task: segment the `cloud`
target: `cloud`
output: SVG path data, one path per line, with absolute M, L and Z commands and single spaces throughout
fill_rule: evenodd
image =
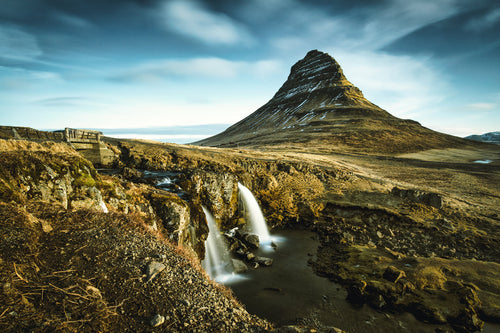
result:
M 0 25 L 0 58 L 4 58 L 16 60 L 27 61 L 31 60 L 39 56 L 43 53 L 39 46 L 35 37 L 20 28 L 14 26 Z
M 341 65 L 347 78 L 356 86 L 360 88 L 368 99 L 398 117 L 417 117 L 430 110 L 448 94 L 450 93 L 448 84 L 441 74 L 428 64 L 426 60 L 404 56 L 397 56 L 371 51 L 363 52 L 332 52 L 336 59 Z
M 47 107 L 70 107 L 79 106 L 82 104 L 87 104 L 88 100 L 88 99 L 84 97 L 70 96 L 66 96 L 68 97 L 63 97 L 47 98 L 39 100 L 36 101 L 37 104 L 40 104 Z
M 476 32 L 480 32 L 489 29 L 493 27 L 500 22 L 500 7 L 492 11 L 489 11 L 484 15 L 480 17 L 476 17 L 470 20 L 466 23 L 465 28 L 470 31 Z
M 277 46 L 296 48 L 300 41 L 309 45 L 313 42 L 320 47 L 335 45 L 339 49 L 377 50 L 418 29 L 451 16 L 459 10 L 454 0 L 443 0 L 439 1 L 433 0 L 414 1 L 392 0 L 385 6 L 368 6 L 357 8 L 355 12 L 351 11 L 344 12 L 328 11 L 321 7 L 307 6 L 297 3 L 286 11 L 283 15 L 288 22 L 284 22 L 285 28 L 295 27 L 291 33 L 283 34 L 277 38 Z
M 281 62 L 273 60 L 264 60 L 255 62 L 233 61 L 221 58 L 212 57 L 207 58 L 175 59 L 152 61 L 141 64 L 132 69 L 117 73 L 110 78 L 115 81 L 146 82 L 155 83 L 161 80 L 169 79 L 188 78 L 192 78 L 197 80 L 201 78 L 226 79 L 231 79 L 243 74 L 252 75 L 262 77 L 272 75 L 281 70 Z
M 207 44 L 216 45 L 249 45 L 253 43 L 253 38 L 245 26 L 225 14 L 211 11 L 206 8 L 196 1 L 192 0 L 174 0 L 172 1 L 164 2 L 161 9 L 163 24 L 167 29 L 202 42 Z
M 21 91 L 28 88 L 38 86 L 45 86 L 50 83 L 60 83 L 64 82 L 60 75 L 57 73 L 45 71 L 27 70 L 28 69 L 10 67 L 0 66 L 0 87 L 7 89 L 11 89 Z
M 466 108 L 470 109 L 474 109 L 489 110 L 495 108 L 499 106 L 495 103 L 481 102 L 477 103 L 474 103 L 466 105 Z
M 94 26 L 91 22 L 81 17 L 69 14 L 59 11 L 58 11 L 53 14 L 55 19 L 64 25 L 79 29 L 88 29 Z

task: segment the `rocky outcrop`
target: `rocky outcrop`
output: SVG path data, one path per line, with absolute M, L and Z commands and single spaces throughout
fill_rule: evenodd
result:
M 238 191 L 237 187 L 238 179 L 235 174 L 228 172 L 223 169 L 219 171 L 208 171 L 197 169 L 193 170 L 185 175 L 183 179 L 179 183 L 182 189 L 186 191 L 199 202 L 206 206 L 216 219 L 221 221 L 223 227 L 227 228 L 233 226 L 236 222 L 238 207 Z
M 161 231 L 174 243 L 192 249 L 202 257 L 204 252 L 204 241 L 208 232 L 205 218 L 201 210 L 201 205 L 195 201 L 186 202 L 174 194 L 159 190 L 144 184 L 138 184 L 112 177 L 99 175 L 91 163 L 63 144 L 53 144 L 49 147 L 55 150 L 59 149 L 65 153 L 52 153 L 42 145 L 18 141 L 16 150 L 7 149 L 11 143 L 0 142 L 0 147 L 4 146 L 6 150 L 0 151 L 0 162 L 2 166 L 0 177 L 0 196 L 5 201 L 11 200 L 20 203 L 36 200 L 55 204 L 66 210 L 88 210 L 98 212 L 118 212 L 128 214 L 136 214 L 142 217 L 152 229 Z
M 401 189 L 395 186 L 391 191 L 392 194 L 401 198 L 405 200 L 408 200 L 416 203 L 420 203 L 426 205 L 431 206 L 438 209 L 442 208 L 443 203 L 442 196 L 436 193 L 432 193 L 413 189 Z

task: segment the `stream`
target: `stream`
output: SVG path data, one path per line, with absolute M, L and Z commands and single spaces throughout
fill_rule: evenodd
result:
M 426 324 L 418 320 L 410 313 L 392 314 L 379 312 L 367 306 L 355 307 L 346 301 L 347 291 L 342 286 L 315 274 L 307 262 L 314 261 L 319 243 L 316 234 L 308 230 L 282 230 L 271 235 L 271 239 L 278 247 L 262 246 L 257 250 L 256 255 L 274 259 L 271 267 L 250 268 L 246 273 L 238 274 L 224 281 L 224 285 L 232 289 L 236 297 L 246 308 L 248 312 L 270 321 L 278 327 L 284 325 L 301 325 L 318 328 L 333 326 L 351 333 L 362 332 L 384 333 L 388 332 L 435 333 L 437 328 L 450 330 L 447 326 Z M 177 173 L 144 171 L 144 177 L 157 187 L 176 194 L 187 201 L 190 197 L 176 183 Z M 485 323 L 482 333 L 500 332 L 500 324 Z M 100 170 L 101 173 L 113 174 L 115 170 Z
M 341 286 L 325 278 L 317 276 L 308 264 L 308 260 L 315 260 L 315 256 L 319 243 L 316 234 L 307 230 L 283 230 L 272 235 L 278 246 L 276 250 L 271 249 L 259 250 L 258 255 L 266 256 L 274 259 L 273 265 L 269 267 L 249 268 L 248 272 L 240 275 L 239 279 L 224 284 L 232 289 L 236 297 L 246 308 L 251 313 L 268 320 L 278 326 L 294 324 L 299 324 L 317 328 L 332 326 L 339 328 L 351 333 L 360 332 L 424 332 L 435 333 L 436 328 L 447 328 L 442 325 L 430 325 L 417 320 L 413 315 L 408 313 L 398 314 L 381 313 L 365 305 L 361 307 L 355 307 L 346 301 L 347 291 Z M 486 323 L 483 332 L 491 333 L 500 331 L 500 325 Z

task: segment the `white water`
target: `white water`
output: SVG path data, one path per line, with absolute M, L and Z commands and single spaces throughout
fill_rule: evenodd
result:
M 247 214 L 250 232 L 251 232 L 259 236 L 260 243 L 269 243 L 272 241 L 266 222 L 259 205 L 255 198 L 250 190 L 240 183 L 238 183 L 238 188 Z
M 232 276 L 232 264 L 228 248 L 222 235 L 221 234 L 213 216 L 207 208 L 202 207 L 206 217 L 209 229 L 208 237 L 205 243 L 205 258 L 203 262 L 203 267 L 213 280 L 219 282 L 224 282 Z
M 161 186 L 170 185 L 172 184 L 172 180 L 168 177 L 165 177 L 163 178 L 156 183 L 156 186 Z

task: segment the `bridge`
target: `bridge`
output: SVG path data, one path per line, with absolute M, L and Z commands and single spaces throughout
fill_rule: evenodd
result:
M 116 154 L 105 145 L 101 140 L 103 135 L 102 132 L 93 130 L 65 128 L 64 130 L 50 131 L 42 131 L 26 127 L 22 127 L 0 126 L 0 138 L 5 139 L 10 139 L 34 141 L 44 141 L 65 142 L 71 146 L 83 156 L 96 165 L 101 166 L 111 166 L 117 158 Z

